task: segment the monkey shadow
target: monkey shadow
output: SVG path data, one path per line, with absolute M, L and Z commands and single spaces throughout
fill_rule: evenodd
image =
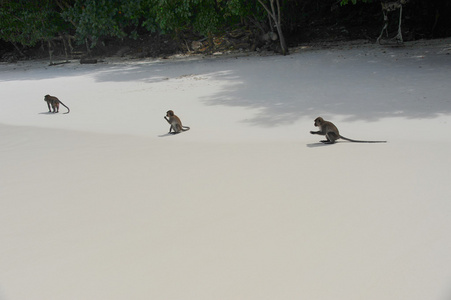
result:
M 59 113 L 47 112 L 41 112 L 38 114 L 45 115 L 54 115 Z
M 160 137 L 167 137 L 174 136 L 180 133 L 165 133 L 167 134 L 159 135 L 157 136 Z
M 67 114 L 70 112 L 59 113 L 61 112 L 52 113 L 54 112 L 41 112 L 37 114 L 46 115 L 54 115 L 63 114 Z
M 328 146 L 334 145 L 334 144 L 318 142 L 319 143 L 312 143 L 305 145 L 309 148 L 314 148 Z M 336 145 L 339 142 L 335 142 Z

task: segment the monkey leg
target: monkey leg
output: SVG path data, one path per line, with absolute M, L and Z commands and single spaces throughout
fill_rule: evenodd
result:
M 329 134 L 325 134 L 326 140 L 320 140 L 320 142 L 327 144 L 333 143 L 333 140 L 332 143 L 328 135 Z
M 327 143 L 333 144 L 339 137 L 333 132 L 330 132 L 326 134 Z

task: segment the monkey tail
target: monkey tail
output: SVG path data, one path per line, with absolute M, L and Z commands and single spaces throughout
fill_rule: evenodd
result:
M 63 114 L 68 114 L 70 111 L 69 107 L 68 107 L 60 101 L 59 102 L 60 104 L 67 108 L 68 112 L 67 112 Z
M 190 127 L 186 126 L 182 126 L 181 130 L 184 131 L 186 131 L 190 129 Z
M 340 138 L 351 142 L 364 143 L 385 143 L 388 141 L 369 141 L 355 140 L 344 137 L 340 135 Z

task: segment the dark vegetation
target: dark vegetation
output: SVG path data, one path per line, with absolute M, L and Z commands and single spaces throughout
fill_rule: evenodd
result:
M 364 40 L 375 42 L 383 26 L 383 17 L 380 0 L 0 0 L 0 60 L 12 62 L 19 60 L 39 58 L 62 59 L 84 58 L 89 62 L 95 62 L 96 57 L 110 56 L 155 57 L 181 53 L 212 53 L 218 51 L 272 51 L 288 55 L 288 48 L 310 43 L 331 41 Z M 403 41 L 447 37 L 451 36 L 451 1 L 439 0 L 411 0 L 403 6 L 402 23 Z M 396 35 L 398 27 L 399 9 L 389 13 L 389 34 Z

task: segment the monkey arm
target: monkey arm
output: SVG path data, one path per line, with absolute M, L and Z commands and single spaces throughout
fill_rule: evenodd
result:
M 326 135 L 321 131 L 310 131 L 311 134 Z
M 173 126 L 168 118 L 165 116 L 164 118 L 170 125 L 169 133 L 171 133 L 173 129 Z

